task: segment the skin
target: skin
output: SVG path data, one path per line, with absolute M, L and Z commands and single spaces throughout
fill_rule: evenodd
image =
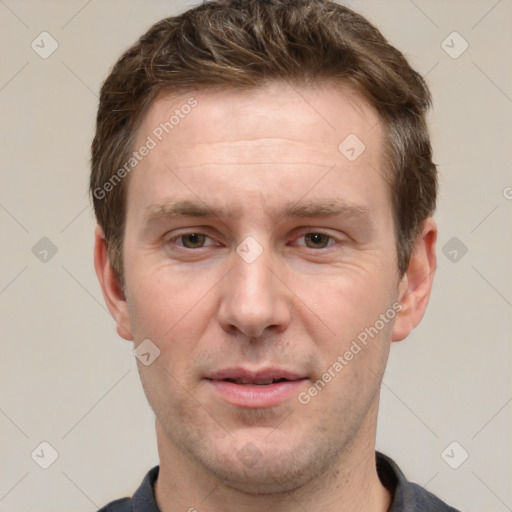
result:
M 275 83 L 250 93 L 231 91 L 194 93 L 198 106 L 139 163 L 129 176 L 124 249 L 124 290 L 109 263 L 102 229 L 96 230 L 95 265 L 107 305 L 116 322 L 119 335 L 137 345 L 148 338 L 160 349 L 160 355 L 149 367 L 137 362 L 145 391 L 154 412 L 161 467 L 154 494 L 162 512 L 182 510 L 219 511 L 231 510 L 386 511 L 391 497 L 378 478 L 375 465 L 375 439 L 380 386 L 391 342 L 403 340 L 422 319 L 429 298 L 435 266 L 436 225 L 431 217 L 424 222 L 405 276 L 398 275 L 391 202 L 382 162 L 382 127 L 377 114 L 356 93 L 326 85 L 295 89 Z M 208 372 L 232 366 L 285 368 L 308 377 L 299 391 L 306 391 L 350 346 L 352 341 L 398 301 L 402 310 L 305 406 L 294 396 L 271 408 L 242 408 L 227 404 L 204 378 Z M 139 128 L 136 147 L 192 95 L 162 97 L 153 103 Z M 285 217 L 282 213 L 285 203 L 321 202 L 356 205 L 364 215 L 350 215 L 353 209 L 322 217 Z M 168 217 L 169 204 L 188 199 L 223 209 L 223 213 L 210 217 Z M 356 134 L 367 148 L 351 163 L 337 147 L 350 134 Z M 250 235 L 263 250 L 256 260 L 248 264 L 235 250 Z M 238 455 L 242 447 L 253 446 L 260 459 L 249 468 Z M 311 237 L 308 233 L 325 233 L 325 237 Z M 206 237 L 183 237 L 195 233 Z

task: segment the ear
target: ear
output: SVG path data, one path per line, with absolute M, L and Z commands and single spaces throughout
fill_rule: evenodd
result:
M 112 316 L 116 322 L 116 328 L 119 335 L 126 340 L 131 341 L 133 340 L 126 299 L 119 279 L 116 273 L 112 267 L 109 260 L 107 246 L 104 234 L 100 226 L 97 226 L 95 233 L 94 260 L 95 269 L 103 294 L 105 302 Z
M 407 337 L 420 322 L 426 310 L 431 290 L 437 262 L 436 253 L 437 227 L 435 221 L 430 217 L 422 223 L 422 231 L 415 244 L 412 251 L 408 268 L 399 285 L 399 295 L 398 300 L 403 307 L 396 316 L 392 336 L 392 341 L 400 341 Z

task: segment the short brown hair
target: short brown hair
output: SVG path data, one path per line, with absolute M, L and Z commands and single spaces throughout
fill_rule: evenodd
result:
M 386 139 L 384 160 L 389 180 L 395 225 L 398 270 L 401 277 L 407 269 L 412 248 L 420 232 L 422 223 L 435 209 L 437 190 L 437 171 L 432 159 L 432 152 L 425 115 L 431 104 L 431 96 L 425 81 L 409 64 L 401 52 L 389 44 L 380 32 L 363 17 L 346 7 L 328 0 L 218 0 L 206 2 L 178 16 L 166 18 L 152 26 L 116 63 L 101 89 L 95 136 L 93 140 L 90 185 L 97 220 L 105 235 L 112 267 L 123 280 L 122 252 L 126 209 L 126 179 L 106 190 L 104 186 L 129 158 L 137 128 L 149 106 L 156 98 L 167 93 L 217 89 L 254 89 L 271 81 L 283 81 L 297 85 L 329 83 L 347 86 L 360 94 L 380 115 Z

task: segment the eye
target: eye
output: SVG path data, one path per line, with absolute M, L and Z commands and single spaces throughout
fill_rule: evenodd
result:
M 196 249 L 204 247 L 205 242 L 209 237 L 203 234 L 195 233 L 189 233 L 178 236 L 174 240 L 182 241 L 180 245 L 186 248 L 191 249 Z
M 301 236 L 304 238 L 307 248 L 317 249 L 321 249 L 334 244 L 335 243 L 334 238 L 324 233 L 316 232 L 311 233 L 307 233 Z

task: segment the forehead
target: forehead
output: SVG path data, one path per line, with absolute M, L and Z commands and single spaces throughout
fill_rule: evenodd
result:
M 284 138 L 296 143 L 316 143 L 328 150 L 336 149 L 341 139 L 350 133 L 355 133 L 370 143 L 368 130 L 376 135 L 380 132 L 380 121 L 377 113 L 362 96 L 343 84 L 337 85 L 319 84 L 305 88 L 278 82 L 272 82 L 253 90 L 228 89 L 219 91 L 206 90 L 160 96 L 150 106 L 138 131 L 138 141 L 151 134 L 167 140 L 167 145 L 174 141 L 175 146 L 208 143 L 244 141 L 259 138 Z M 200 130 L 194 120 L 198 117 L 201 123 Z M 288 132 L 283 133 L 284 124 Z
M 214 91 L 201 91 L 163 96 L 155 100 L 148 110 L 138 130 L 135 149 L 151 141 L 152 148 L 130 176 L 128 205 L 135 197 L 139 206 L 146 208 L 150 202 L 167 199 L 176 191 L 187 192 L 187 184 L 193 184 L 199 192 L 222 201 L 228 196 L 234 201 L 245 193 L 264 197 L 266 188 L 283 189 L 290 195 L 300 195 L 321 178 L 323 187 L 335 187 L 336 177 L 344 174 L 355 179 L 357 172 L 363 190 L 376 185 L 375 177 L 383 177 L 382 160 L 382 127 L 377 113 L 361 96 L 346 87 L 327 85 L 304 88 L 280 83 L 271 83 L 251 91 L 230 90 Z M 333 167 L 337 171 L 322 178 Z M 364 174 L 370 181 L 366 182 L 360 177 Z M 383 179 L 378 185 L 385 188 Z M 189 186 L 188 195 L 193 191 Z

